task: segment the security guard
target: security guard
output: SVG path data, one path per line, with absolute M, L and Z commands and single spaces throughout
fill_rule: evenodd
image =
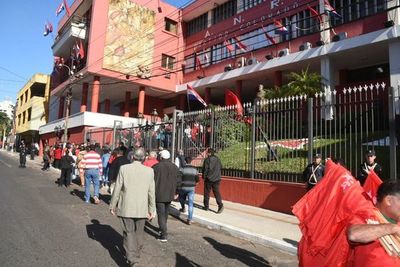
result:
M 325 166 L 321 163 L 322 159 L 321 154 L 316 153 L 313 158 L 313 162 L 307 166 L 303 172 L 303 179 L 306 183 L 307 187 L 307 190 L 311 190 L 323 177 L 324 176 Z
M 382 172 L 382 168 L 379 164 L 375 162 L 376 156 L 375 151 L 373 150 L 367 150 L 365 154 L 365 160 L 360 166 L 359 172 L 358 173 L 357 178 L 362 186 L 363 186 L 367 177 L 371 170 L 375 170 L 373 171 L 380 177 Z
M 24 140 L 21 140 L 21 143 L 19 149 L 20 149 L 19 153 L 20 159 L 20 166 L 18 167 L 22 168 L 26 168 L 26 160 L 27 150 Z

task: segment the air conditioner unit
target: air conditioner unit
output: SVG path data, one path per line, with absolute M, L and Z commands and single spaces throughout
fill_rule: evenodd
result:
M 231 64 L 229 64 L 225 66 L 224 71 L 225 72 L 232 70 L 233 68 Z
M 304 43 L 299 46 L 299 50 L 302 51 L 307 50 L 311 48 L 312 48 L 312 46 L 310 42 L 306 42 Z
M 280 50 L 278 54 L 279 57 L 283 57 L 284 56 L 289 55 L 289 49 L 287 48 Z
M 244 67 L 246 64 L 246 58 L 244 57 L 242 57 L 238 59 L 236 63 L 236 67 L 239 68 Z
M 264 57 L 268 60 L 271 60 L 275 57 L 271 54 L 268 54 Z
M 257 58 L 251 57 L 253 58 L 248 58 L 246 62 L 246 65 L 252 65 L 258 63 L 258 62 Z
M 342 32 L 338 34 L 334 36 L 333 35 L 332 42 L 337 42 L 343 40 L 347 38 L 347 32 Z

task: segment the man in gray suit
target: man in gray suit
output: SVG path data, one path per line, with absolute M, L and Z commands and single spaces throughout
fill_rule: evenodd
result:
M 132 163 L 121 166 L 117 178 L 110 205 L 110 212 L 114 215 L 116 214 L 120 219 L 123 231 L 123 245 L 126 252 L 126 257 L 131 266 L 137 266 L 140 258 L 140 252 L 143 246 L 144 228 L 146 219 L 151 220 L 155 214 L 155 185 L 153 169 L 141 164 L 145 157 L 144 149 L 140 148 L 129 154 L 134 158 Z

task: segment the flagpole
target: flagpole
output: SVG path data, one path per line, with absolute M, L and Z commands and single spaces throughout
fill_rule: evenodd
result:
M 190 112 L 191 111 L 190 108 L 190 103 L 188 95 L 188 93 L 186 93 L 187 99 L 188 111 Z

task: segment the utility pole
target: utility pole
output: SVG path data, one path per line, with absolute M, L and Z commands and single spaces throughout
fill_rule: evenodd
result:
M 65 122 L 64 135 L 63 142 L 66 143 L 67 143 L 68 139 L 68 123 L 69 115 L 70 105 L 72 98 L 72 89 L 70 86 L 67 91 L 66 98 L 66 107 Z
M 72 67 L 72 71 L 70 67 L 64 64 L 61 64 L 57 65 L 61 68 L 62 67 L 66 67 L 68 70 L 69 82 L 67 91 L 66 96 L 66 112 L 65 116 L 64 133 L 62 142 L 67 143 L 68 139 L 68 121 L 69 115 L 70 105 L 72 98 L 72 90 L 71 83 L 73 78 L 74 72 L 74 66 Z

